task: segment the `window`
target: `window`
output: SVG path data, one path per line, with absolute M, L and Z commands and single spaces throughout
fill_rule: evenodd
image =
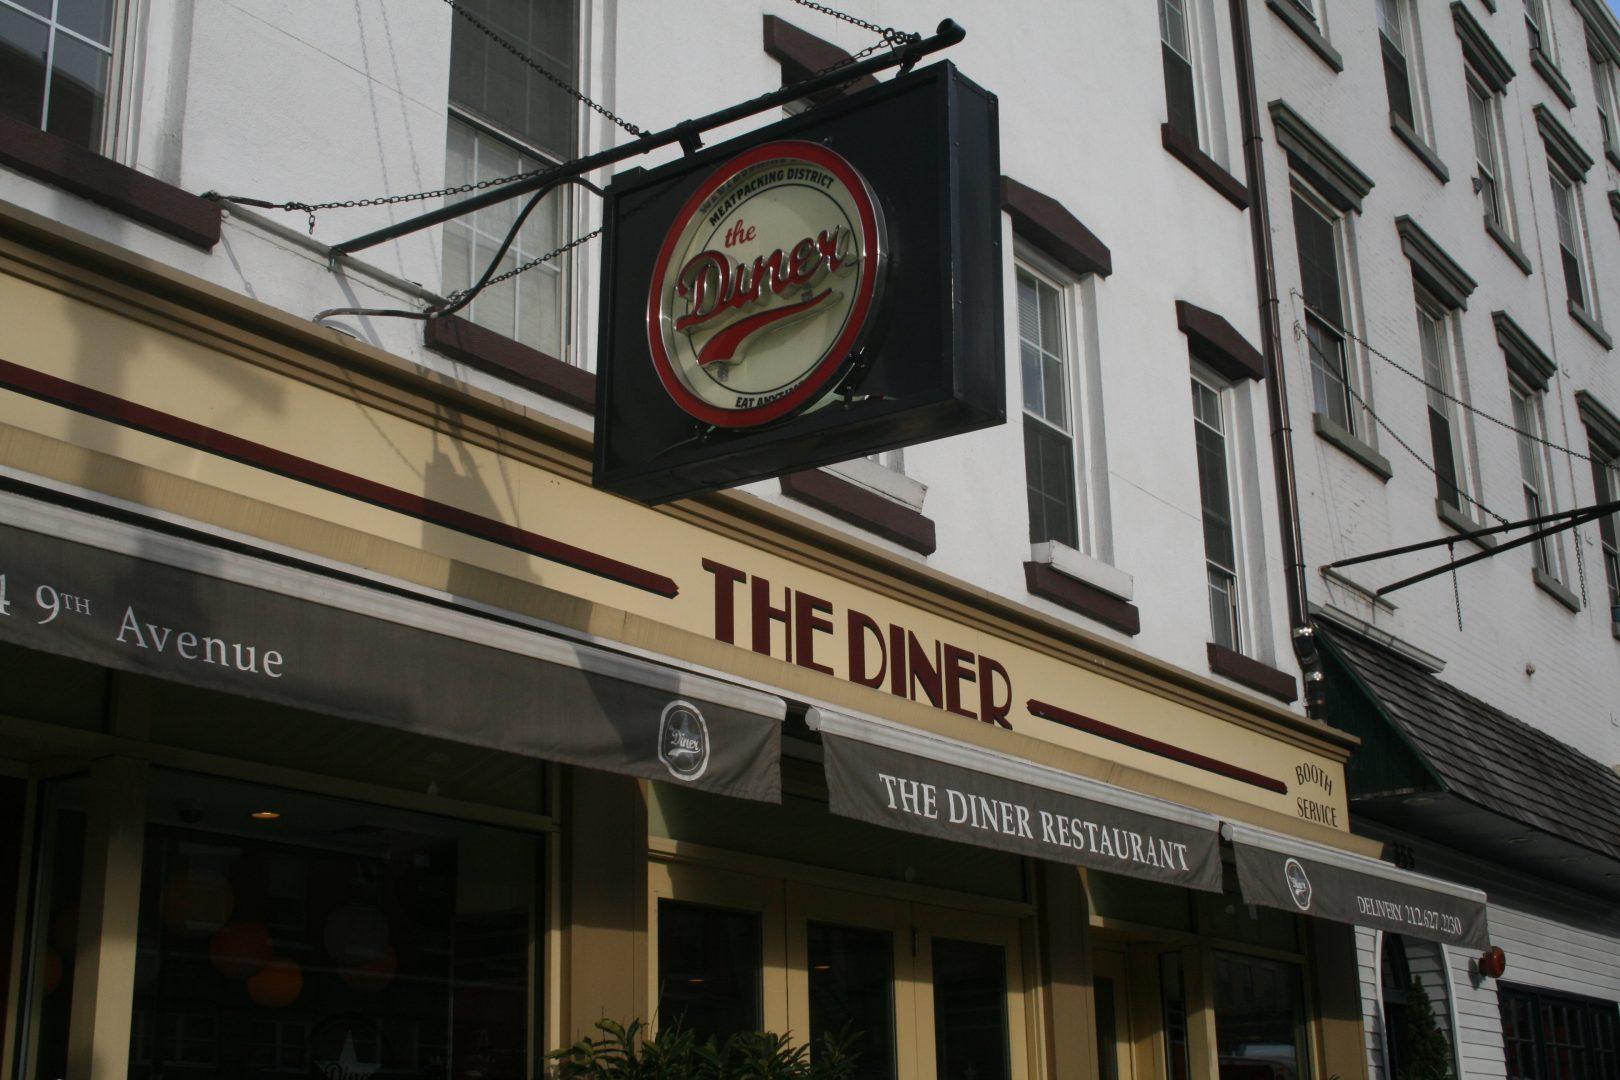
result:
M 1226 952 L 1214 952 L 1214 1006 L 1218 1062 L 1218 1080 L 1249 1080 L 1260 1075 L 1275 1080 L 1301 1080 L 1311 1075 L 1307 1038 L 1305 1001 L 1301 968 L 1295 964 Z
M 1380 937 L 1380 984 L 1382 1003 L 1384 1062 L 1383 1074 L 1388 1077 L 1404 1077 L 1413 1066 L 1417 1050 L 1413 1045 L 1413 1031 L 1410 1026 L 1416 999 L 1420 993 L 1428 999 L 1434 1025 L 1444 1038 L 1453 1057 L 1455 1052 L 1450 1023 L 1450 996 L 1446 957 L 1438 944 L 1384 932 Z M 1451 1076 L 1459 1075 L 1453 1059 Z
M 1516 378 L 1510 380 L 1510 394 L 1514 425 L 1520 433 L 1516 436 L 1526 519 L 1554 512 L 1558 508 L 1549 488 L 1550 471 L 1547 466 L 1545 444 L 1545 429 L 1543 392 L 1531 389 Z M 1544 574 L 1554 578 L 1561 578 L 1555 537 L 1543 536 L 1532 545 L 1535 566 Z
M 1594 100 L 1598 114 L 1604 147 L 1611 152 L 1619 148 L 1615 126 L 1617 99 L 1616 95 L 1614 65 L 1594 46 L 1589 51 L 1589 60 L 1594 82 Z
M 1476 165 L 1474 187 L 1480 198 L 1486 224 L 1504 233 L 1508 232 L 1506 208 L 1498 150 L 1500 143 L 1495 99 L 1482 82 L 1470 72 L 1467 89 L 1472 127 Z
M 446 184 L 452 187 L 533 170 L 547 162 L 572 158 L 576 150 L 576 104 L 568 93 L 543 78 L 462 17 L 452 18 L 450 92 Z M 563 357 L 566 338 L 565 264 L 556 259 L 483 292 L 461 313 L 471 321 L 553 356 Z M 461 0 L 461 6 L 565 83 L 577 81 L 575 7 L 571 0 Z M 514 221 L 522 200 L 512 200 L 445 223 L 443 247 L 443 292 L 467 288 L 482 275 Z M 560 245 L 569 203 L 565 188 L 552 193 L 530 215 L 496 272 L 506 272 Z
M 1078 550 L 1082 549 L 1081 522 L 1070 361 L 1063 288 L 1023 265 L 1017 269 L 1018 320 L 1023 399 L 1025 455 L 1031 543 L 1056 542 Z
M 1292 194 L 1293 217 L 1304 301 L 1306 333 L 1310 359 L 1314 411 L 1350 433 L 1355 433 L 1356 410 L 1352 406 L 1345 325 L 1345 306 L 1341 282 L 1342 248 L 1340 237 L 1341 218 L 1297 183 Z
M 1574 307 L 1590 312 L 1594 305 L 1590 302 L 1588 281 L 1582 237 L 1584 231 L 1580 203 L 1580 185 L 1570 179 L 1555 165 L 1549 169 L 1560 254 L 1568 302 Z
M 1601 517 L 1598 522 L 1601 558 L 1608 589 L 1611 618 L 1616 632 L 1620 634 L 1620 512 Z M 1588 444 L 1593 476 L 1594 500 L 1599 505 L 1620 500 L 1620 445 L 1606 445 L 1589 430 Z
M 0 111 L 96 152 L 104 150 L 114 54 L 113 39 L 117 0 L 81 0 L 65 3 L 48 0 L 0 0 Z
M 1466 515 L 1464 508 L 1466 483 L 1464 445 L 1452 398 L 1458 396 L 1451 355 L 1449 319 L 1439 304 L 1420 290 L 1416 311 L 1420 347 L 1427 389 L 1427 409 L 1433 467 L 1436 477 L 1438 498 L 1441 503 Z
M 1189 0 L 1159 0 L 1159 13 L 1168 116 L 1169 125 L 1197 145 L 1199 135 L 1196 106 L 1188 9 Z
M 1408 1030 L 1409 1002 L 1413 980 L 1403 939 L 1397 934 L 1385 934 L 1382 938 L 1380 969 L 1383 1004 L 1384 1046 L 1385 1055 L 1384 1076 L 1400 1076 L 1403 1072 L 1403 1065 L 1410 1055 Z
M 1620 1080 L 1620 1052 L 1617 1048 L 1617 1031 L 1620 1027 L 1620 1011 L 1614 1003 L 1504 985 L 1497 989 L 1508 1080 Z
M 1410 129 L 1416 130 L 1416 117 L 1412 73 L 1408 58 L 1407 36 L 1403 23 L 1405 0 L 1377 0 L 1377 15 L 1386 87 L 1391 115 L 1400 119 Z
M 700 1041 L 712 1038 L 719 1042 L 738 1032 L 757 1031 L 763 1027 L 762 982 L 763 975 L 761 914 L 661 899 L 658 903 L 658 1014 L 660 1025 L 679 1025 L 694 1033 Z
M 1243 639 L 1240 601 L 1236 529 L 1223 390 L 1213 381 L 1196 374 L 1191 379 L 1195 440 L 1206 563 L 1207 584 L 1213 643 L 1241 652 Z
M 1546 52 L 1544 35 L 1545 15 L 1542 0 L 1523 0 L 1528 38 L 1531 50 Z

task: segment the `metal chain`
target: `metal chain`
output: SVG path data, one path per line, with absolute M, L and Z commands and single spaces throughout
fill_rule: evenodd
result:
M 479 291 L 496 285 L 543 264 L 568 252 L 601 235 L 603 231 L 601 227 L 582 235 L 548 252 L 489 279 L 479 287 Z M 470 288 L 450 293 L 439 307 L 448 307 L 459 303 L 473 292 Z
M 1299 298 L 1306 311 L 1321 319 L 1331 328 L 1365 347 L 1370 353 L 1386 362 L 1404 374 L 1473 415 L 1477 416 L 1497 426 L 1576 459 L 1590 463 L 1596 461 L 1593 457 L 1555 443 L 1532 432 L 1526 431 L 1477 408 L 1408 368 L 1347 328 L 1338 326 L 1304 301 L 1303 296 L 1293 289 L 1291 295 Z
M 878 45 L 870 47 L 857 57 L 867 55 L 885 46 L 897 47 L 920 39 L 920 34 L 903 32 L 895 28 L 882 26 L 810 0 L 793 0 L 793 2 L 808 9 L 827 15 L 878 35 L 884 40 Z
M 216 198 L 260 208 L 289 211 L 301 211 L 307 214 L 309 234 L 314 233 L 317 212 L 329 209 L 343 209 L 407 203 L 470 193 L 531 178 L 553 170 L 556 166 L 548 165 L 544 167 L 507 176 L 488 179 L 429 191 L 318 203 L 291 201 L 277 203 L 250 197 L 221 195 L 216 192 L 205 193 L 204 198 Z
M 579 103 L 584 105 L 627 132 L 638 137 L 648 134 L 645 130 L 627 121 L 591 99 L 578 89 L 540 65 L 528 55 L 461 5 L 457 0 L 443 0 L 452 10 L 504 50 L 547 80 L 569 94 Z

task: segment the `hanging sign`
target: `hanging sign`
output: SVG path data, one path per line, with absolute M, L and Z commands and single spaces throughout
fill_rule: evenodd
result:
M 600 487 L 653 504 L 996 424 L 1005 420 L 996 101 L 941 63 L 664 166 L 620 174 L 608 188 L 599 362 L 595 483 Z

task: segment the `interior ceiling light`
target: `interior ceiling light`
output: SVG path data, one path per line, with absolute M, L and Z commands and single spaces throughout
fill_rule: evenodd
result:
M 250 812 L 250 817 L 255 820 L 264 821 L 272 821 L 280 819 L 282 815 L 277 811 L 266 809 L 261 809 Z

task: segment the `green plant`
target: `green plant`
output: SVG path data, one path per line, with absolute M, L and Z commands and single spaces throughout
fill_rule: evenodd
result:
M 605 1019 L 595 1025 L 601 1036 L 584 1038 L 569 1047 L 553 1052 L 550 1075 L 557 1080 L 850 1080 L 854 1070 L 853 1039 L 846 1034 L 824 1036 L 817 1061 L 812 1059 L 809 1046 L 791 1044 L 789 1036 L 763 1032 L 738 1032 L 719 1044 L 713 1039 L 702 1042 L 678 1025 L 660 1031 L 656 1036 L 647 1037 L 641 1020 L 624 1025 Z
M 1399 1067 L 1397 1080 L 1449 1080 L 1452 1075 L 1452 1056 L 1450 1044 L 1437 1022 L 1431 1000 L 1420 981 L 1414 977 L 1407 1001 L 1404 1055 Z

